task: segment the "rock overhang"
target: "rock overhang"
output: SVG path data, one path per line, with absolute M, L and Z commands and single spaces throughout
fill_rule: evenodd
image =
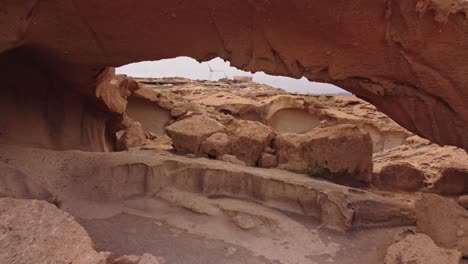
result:
M 153 60 L 188 55 L 198 60 L 205 60 L 218 56 L 228 60 L 235 66 L 244 69 L 294 77 L 302 77 L 337 84 L 372 103 L 406 128 L 435 142 L 468 148 L 468 78 L 464 73 L 468 71 L 468 38 L 465 25 L 466 2 L 458 0 L 444 1 L 394 1 L 380 2 L 364 0 L 350 4 L 337 1 L 295 1 L 291 4 L 280 1 L 240 1 L 229 3 L 207 0 L 191 1 L 143 1 L 128 3 L 120 1 L 9 1 L 2 7 L 5 11 L 1 17 L 5 34 L 0 41 L 0 52 L 13 52 L 13 59 L 20 58 L 45 72 L 49 79 L 63 81 L 62 89 L 76 90 L 87 95 L 94 91 L 96 77 L 106 66 L 117 66 L 141 60 Z

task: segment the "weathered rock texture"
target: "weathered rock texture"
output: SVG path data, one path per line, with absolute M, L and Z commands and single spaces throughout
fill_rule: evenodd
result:
M 444 195 L 460 195 L 468 192 L 468 169 L 467 162 L 468 156 L 464 150 L 447 146 L 441 147 L 417 136 L 412 136 L 406 140 L 403 144 L 397 147 L 374 154 L 373 160 L 374 164 L 374 184 L 381 188 L 393 190 L 410 191 L 423 190 Z
M 2 250 L 0 250 L 0 257 L 3 263 L 65 263 L 88 264 L 163 264 L 165 259 L 148 254 L 141 256 L 114 256 L 109 252 L 97 252 L 93 247 L 93 242 L 84 228 L 69 214 L 59 209 L 54 205 L 44 201 L 32 200 L 24 200 L 8 198 L 0 198 L 0 245 Z
M 4 86 L 1 92 L 27 90 L 28 94 L 34 92 L 38 82 L 48 89 L 54 88 L 69 97 L 74 89 L 82 94 L 94 95 L 95 77 L 107 66 L 115 66 L 143 60 L 152 60 L 187 55 L 203 61 L 218 56 L 230 60 L 233 65 L 243 69 L 297 77 L 305 76 L 310 79 L 334 83 L 373 103 L 403 126 L 438 143 L 455 145 L 468 149 L 468 76 L 468 36 L 465 32 L 467 2 L 462 0 L 392 1 L 361 0 L 350 2 L 337 1 L 311 1 L 299 0 L 292 3 L 279 0 L 265 1 L 230 1 L 199 0 L 187 2 L 168 2 L 141 1 L 124 3 L 120 1 L 26 1 L 5 1 L 1 7 L 0 65 L 1 72 L 7 71 L 12 63 L 23 62 L 18 72 L 22 74 L 28 68 L 36 72 L 37 83 L 24 76 L 16 85 Z M 65 102 L 59 98 L 49 98 L 44 106 L 50 107 Z M 6 74 L 2 80 L 7 83 L 19 79 L 17 74 Z M 75 106 L 73 110 L 90 111 L 89 107 Z M 36 120 L 37 126 L 44 126 L 50 122 Z M 26 116 L 16 115 L 15 119 L 27 120 Z M 66 121 L 54 118 L 61 127 Z M 30 95 L 17 98 L 36 98 Z M 66 148 L 75 146 L 67 143 Z
M 84 228 L 79 225 L 72 216 L 58 209 L 53 205 L 43 201 L 31 200 L 18 200 L 7 198 L 0 198 L 0 246 L 0 257 L 3 263 L 52 263 L 105 264 L 109 253 L 97 252 L 93 249 L 93 243 Z
M 433 194 L 423 194 L 422 199 L 416 202 L 416 207 L 417 227 L 419 231 L 431 237 L 437 245 L 445 248 L 458 249 L 465 257 L 468 256 L 468 211 L 454 202 L 446 198 Z
M 421 234 L 410 235 L 389 247 L 385 259 L 385 264 L 400 264 L 404 263 L 419 264 L 459 264 L 462 256 L 458 250 L 445 249 L 437 246 L 428 236 Z
M 55 200 L 60 202 L 61 208 L 78 217 L 106 218 L 121 213 L 125 204 L 138 197 L 153 197 L 167 187 L 211 197 L 225 196 L 253 201 L 286 211 L 318 218 L 327 227 L 340 230 L 346 230 L 367 227 L 395 226 L 413 224 L 415 220 L 414 210 L 409 203 L 376 195 L 369 192 L 309 178 L 302 175 L 275 169 L 267 170 L 236 165 L 220 161 L 172 155 L 166 152 L 145 151 L 105 153 L 97 153 L 70 151 L 55 151 L 5 146 L 0 147 L 0 159 L 8 158 L 9 165 L 21 170 L 27 177 L 18 177 L 6 184 L 25 184 L 33 181 L 43 189 L 48 191 Z M 40 157 L 47 157 L 49 161 L 45 167 Z
M 202 143 L 213 134 L 221 132 L 225 132 L 225 127 L 220 123 L 213 119 L 199 115 L 197 115 L 178 122 L 166 127 L 167 134 L 171 137 L 175 149 L 180 153 L 188 153 L 199 154 Z
M 368 134 L 362 131 L 358 127 L 351 125 L 339 125 L 335 126 L 314 129 L 305 134 L 282 134 L 275 138 L 275 147 L 278 157 L 278 164 L 279 168 L 297 171 L 305 171 L 309 169 L 322 168 L 329 172 L 322 175 L 316 175 L 316 177 L 329 177 L 333 180 L 344 183 L 349 182 L 356 181 L 365 183 L 370 182 L 372 174 L 372 143 Z

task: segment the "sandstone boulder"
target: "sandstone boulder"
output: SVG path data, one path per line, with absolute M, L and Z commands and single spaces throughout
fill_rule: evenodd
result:
M 276 167 L 277 165 L 277 159 L 275 155 L 270 154 L 266 153 L 262 153 L 259 162 L 259 167 L 265 168 L 269 168 Z
M 416 207 L 417 227 L 418 231 L 427 235 L 432 238 L 437 245 L 445 248 L 454 249 L 459 249 L 465 257 L 468 256 L 468 211 L 454 202 L 446 198 L 433 194 L 423 194 L 422 198 L 416 202 Z
M 283 134 L 276 137 L 274 145 L 278 158 L 278 166 L 284 169 L 302 172 L 312 167 L 322 168 L 329 172 L 326 177 L 330 177 L 334 181 L 346 183 L 355 181 L 362 182 L 370 182 L 371 178 L 372 164 L 372 142 L 369 135 L 353 125 L 337 125 L 328 127 L 314 129 L 304 134 Z
M 43 201 L 31 200 L 19 200 L 8 198 L 1 198 L 0 203 L 0 258 L 3 263 L 65 263 L 88 264 L 104 264 L 110 253 L 96 252 L 93 248 L 93 244 L 85 229 L 78 224 L 72 216 L 58 209 L 53 205 Z
M 458 200 L 458 204 L 466 209 L 468 209 L 468 195 L 462 195 L 464 196 L 460 196 Z
M 464 194 L 468 193 L 468 168 L 464 165 L 459 165 L 451 164 L 453 165 L 441 169 L 440 175 L 434 183 L 433 186 L 433 192 L 444 195 L 455 195 Z
M 142 125 L 138 122 L 134 122 L 130 125 L 131 126 L 124 131 L 122 131 L 117 133 L 117 140 L 116 149 L 120 151 L 127 150 L 131 148 L 139 147 L 146 143 L 146 135 Z
M 131 93 L 139 88 L 139 84 L 132 79 L 124 75 L 115 75 L 115 68 L 107 68 L 97 77 L 97 83 L 95 93 L 96 97 L 102 101 L 105 104 L 109 111 L 115 114 L 124 114 L 126 109 L 127 103 L 127 98 Z
M 158 103 L 159 106 L 167 110 L 171 110 L 175 108 L 175 107 L 174 103 L 167 99 L 162 98 L 164 99 L 160 99 Z
M 244 230 L 249 230 L 253 229 L 258 226 L 261 222 L 253 216 L 241 213 L 238 214 L 232 217 L 232 221 L 240 228 Z
M 199 154 L 201 145 L 205 139 L 216 133 L 220 132 L 224 132 L 226 129 L 222 124 L 215 120 L 208 117 L 199 115 L 196 115 L 191 117 L 174 123 L 165 128 L 168 135 L 172 140 L 175 150 L 180 153 L 186 153 Z
M 426 178 L 424 172 L 420 170 L 414 166 L 408 163 L 401 162 L 399 163 L 393 163 L 386 166 L 381 169 L 379 173 L 375 175 L 373 183 L 376 186 L 383 189 L 397 191 L 416 191 L 423 187 Z
M 265 147 L 270 146 L 275 133 L 272 129 L 258 122 L 245 120 L 236 120 L 227 126 L 229 138 L 231 139 L 232 145 L 232 154 L 249 165 L 254 166 L 258 161 Z
M 172 111 L 170 112 L 171 116 L 176 118 L 181 116 L 187 113 L 188 111 L 187 109 L 179 107 L 176 107 L 170 110 Z
M 403 264 L 407 263 L 416 264 L 459 264 L 461 259 L 461 255 L 460 251 L 456 250 L 445 249 L 437 246 L 427 235 L 421 234 L 414 235 L 410 235 L 398 242 L 390 246 L 387 251 L 384 264 Z
M 202 142 L 201 147 L 201 152 L 208 155 L 210 157 L 214 157 L 216 158 L 229 153 L 231 152 L 231 142 L 227 134 L 223 133 L 215 133 Z

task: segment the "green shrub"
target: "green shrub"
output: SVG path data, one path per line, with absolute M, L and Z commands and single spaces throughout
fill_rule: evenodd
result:
M 314 165 L 310 165 L 305 171 L 305 174 L 312 178 L 324 178 L 327 172 L 325 169 L 318 165 L 316 164 L 312 164 Z

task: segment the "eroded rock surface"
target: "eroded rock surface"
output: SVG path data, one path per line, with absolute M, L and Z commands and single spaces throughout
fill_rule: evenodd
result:
M 398 242 L 392 245 L 388 248 L 384 264 L 399 264 L 403 263 L 422 264 L 459 264 L 461 260 L 461 251 L 455 250 L 445 249 L 437 246 L 431 239 L 431 238 L 423 234 L 418 234 L 414 235 L 410 235 Z
M 213 119 L 199 115 L 195 115 L 195 116 L 182 120 L 171 125 L 166 128 L 167 133 L 171 138 L 174 145 L 175 150 L 181 153 L 189 153 L 198 154 L 200 151 L 201 144 L 209 137 L 213 134 L 226 131 L 226 128 L 220 123 Z
M 361 131 L 358 127 L 351 125 L 339 125 L 336 126 L 314 129 L 305 134 L 284 134 L 277 137 L 275 141 L 275 148 L 278 155 L 278 163 L 280 168 L 297 171 L 304 171 L 313 166 L 317 166 L 328 171 L 332 179 L 341 182 L 350 182 L 355 181 L 370 182 L 371 178 L 372 164 L 372 143 L 369 135 Z M 327 177 L 325 171 L 322 176 L 318 175 L 316 177 Z
M 374 173 L 377 187 L 378 186 L 395 190 L 397 189 L 405 191 L 424 190 L 444 195 L 460 195 L 468 191 L 468 169 L 467 165 L 468 156 L 464 150 L 451 147 L 441 147 L 417 136 L 413 136 L 409 138 L 400 146 L 377 153 L 374 153 Z M 403 182 L 394 182 L 386 186 L 380 185 L 379 180 L 387 177 L 391 178 L 400 177 L 402 180 L 412 184 L 405 186 L 396 186 Z M 397 175 L 392 176 L 386 174 L 394 169 Z M 424 178 L 421 182 L 422 174 Z
M 93 243 L 83 227 L 78 224 L 72 216 L 58 209 L 53 205 L 43 201 L 33 200 L 19 200 L 7 198 L 0 198 L 0 244 L 1 248 L 0 255 L 1 259 L 6 263 L 57 263 L 104 264 L 110 253 L 96 252 L 93 248 Z
M 37 69 L 46 69 L 50 79 L 64 81 L 67 85 L 59 89 L 80 90 L 84 93 L 94 92 L 94 78 L 107 66 L 116 66 L 138 61 L 163 59 L 184 55 L 200 60 L 205 60 L 218 56 L 229 60 L 233 65 L 243 69 L 300 78 L 304 76 L 312 80 L 334 83 L 373 103 L 403 126 L 438 143 L 456 145 L 466 149 L 468 143 L 467 77 L 463 73 L 468 71 L 467 57 L 468 43 L 464 25 L 467 8 L 463 0 L 394 1 L 390 3 L 361 0 L 352 5 L 337 1 L 318 2 L 298 1 L 293 5 L 280 1 L 254 2 L 247 1 L 229 5 L 215 0 L 200 0 L 182 3 L 174 2 L 161 3 L 151 2 L 131 3 L 83 1 L 72 3 L 56 1 L 8 1 L 2 7 L 2 36 L 0 42 L 0 52 L 14 54 L 13 59 L 1 58 L 6 61 L 24 60 Z M 186 37 L 192 35 L 197 32 L 190 45 L 186 45 Z
M 19 168 L 60 202 L 62 208 L 80 217 L 108 217 L 122 212 L 123 203 L 136 197 L 152 197 L 163 189 L 170 187 L 207 196 L 225 196 L 251 200 L 266 204 L 271 207 L 308 216 L 317 217 L 327 227 L 339 230 L 347 230 L 365 227 L 395 226 L 411 224 L 415 221 L 413 208 L 410 203 L 373 194 L 369 192 L 309 178 L 295 173 L 273 169 L 268 170 L 241 166 L 219 161 L 173 155 L 166 152 L 143 151 L 107 153 L 58 152 L 36 149 L 32 150 L 14 147 L 2 146 L 0 157 L 9 157 L 9 164 Z M 38 157 L 43 156 L 55 161 L 45 167 Z
M 422 198 L 416 204 L 417 227 L 419 231 L 431 237 L 437 245 L 445 248 L 458 249 L 464 256 L 468 256 L 468 211 L 455 202 L 443 197 L 433 194 L 423 194 Z

